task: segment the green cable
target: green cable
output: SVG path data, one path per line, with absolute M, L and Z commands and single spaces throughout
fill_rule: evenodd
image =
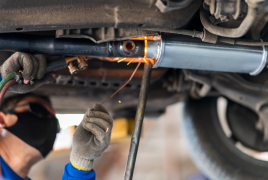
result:
M 9 81 L 16 78 L 16 74 L 17 76 L 16 72 L 15 72 L 8 74 L 0 83 L 0 93 L 2 89 L 8 81 Z

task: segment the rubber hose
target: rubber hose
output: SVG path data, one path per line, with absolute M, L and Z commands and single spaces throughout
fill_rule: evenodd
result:
M 3 98 L 4 98 L 5 93 L 6 93 L 10 86 L 11 86 L 17 83 L 16 80 L 17 79 L 12 79 L 6 83 L 3 87 L 0 92 L 0 106 L 1 108 Z
M 11 80 L 16 78 L 16 72 L 15 72 L 8 74 L 0 83 L 0 92 L 2 89 L 5 85 L 5 84 Z

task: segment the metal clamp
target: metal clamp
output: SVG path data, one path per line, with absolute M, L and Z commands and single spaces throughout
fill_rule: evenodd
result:
M 267 60 L 267 47 L 266 46 L 262 46 L 263 50 L 263 54 L 261 62 L 258 68 L 249 74 L 252 75 L 257 75 L 262 71 L 266 64 Z M 262 38 L 261 41 L 262 42 L 263 42 Z

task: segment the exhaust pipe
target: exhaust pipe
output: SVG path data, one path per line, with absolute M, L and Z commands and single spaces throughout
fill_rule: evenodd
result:
M 144 57 L 144 41 L 114 41 L 97 44 L 88 39 L 76 38 L 56 38 L 49 36 L 43 36 L 23 34 L 7 33 L 9 34 L 0 34 L 0 50 L 8 50 L 24 52 L 29 53 L 35 53 L 53 55 L 81 56 L 100 57 Z
M 160 67 L 188 69 L 241 73 L 247 73 L 253 75 L 259 74 L 265 67 L 267 59 L 267 48 L 264 46 L 256 47 L 219 44 L 211 44 L 203 42 L 200 40 L 186 36 L 170 34 L 163 34 L 161 41 L 149 41 L 146 48 L 144 41 L 114 41 L 97 44 L 87 39 L 59 38 L 21 34 L 0 34 L 0 50 L 9 50 L 33 53 L 38 53 L 54 55 L 82 56 L 99 57 L 116 57 L 143 58 L 146 53 L 148 58 L 151 58 L 155 60 L 154 68 Z
M 163 35 L 161 41 L 148 41 L 148 49 L 147 56 L 151 58 L 155 59 L 155 63 L 154 68 L 161 67 L 176 68 L 198 70 L 218 71 L 225 72 L 243 73 L 247 73 L 251 75 L 256 75 L 260 73 L 266 65 L 267 57 L 267 47 L 263 46 L 257 47 L 243 46 L 220 44 L 213 44 L 202 42 L 201 40 L 193 38 L 187 36 L 177 35 Z

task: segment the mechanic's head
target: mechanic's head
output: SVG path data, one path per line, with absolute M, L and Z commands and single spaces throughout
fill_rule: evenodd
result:
M 0 111 L 0 125 L 11 133 L 16 136 L 29 145 L 37 149 L 42 155 L 44 157 L 52 150 L 53 146 L 58 130 L 58 121 L 55 116 L 54 110 L 52 109 L 50 101 L 48 97 L 31 94 L 23 94 L 10 97 L 4 99 Z

